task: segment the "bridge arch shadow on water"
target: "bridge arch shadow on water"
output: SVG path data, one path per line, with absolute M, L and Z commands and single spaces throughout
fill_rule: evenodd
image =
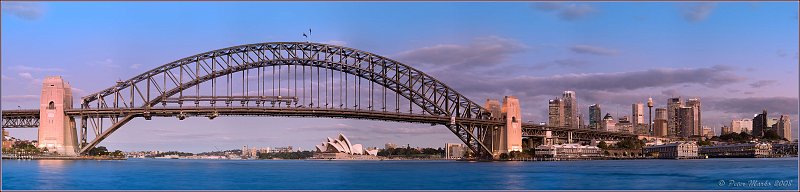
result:
M 80 108 L 64 110 L 66 115 L 80 120 L 79 127 L 80 153 L 84 154 L 131 120 L 141 117 L 148 120 L 154 117 L 175 117 L 182 119 L 193 116 L 213 118 L 220 116 L 270 116 L 342 118 L 421 123 L 445 126 L 461 140 L 477 157 L 492 157 L 492 145 L 497 139 L 493 135 L 506 124 L 504 117 L 493 117 L 489 111 L 443 83 L 419 70 L 380 55 L 341 46 L 304 42 L 270 42 L 230 47 L 193 55 L 152 69 L 127 80 L 116 82 L 113 86 L 81 98 Z M 3 127 L 22 127 L 38 124 L 39 111 L 22 111 L 4 111 Z M 572 139 L 572 133 L 587 135 L 598 138 L 622 138 L 630 135 L 596 131 L 561 128 L 554 136 Z M 542 135 L 556 128 L 532 125 L 522 125 L 527 128 L 522 135 Z

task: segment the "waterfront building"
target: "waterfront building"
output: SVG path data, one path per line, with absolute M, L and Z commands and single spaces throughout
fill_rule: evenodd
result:
M 460 158 L 464 157 L 465 153 L 467 150 L 465 145 L 461 143 L 446 143 L 445 146 L 445 157 L 443 158 L 450 159 L 460 159 Z
M 678 134 L 677 135 L 680 125 L 678 117 L 679 111 L 682 106 L 682 101 L 681 103 L 680 97 L 675 97 L 673 98 L 669 98 L 667 104 L 667 120 L 668 126 L 667 128 L 668 132 L 668 136 L 672 137 L 673 136 L 677 136 Z
M 752 135 L 760 137 L 765 135 L 763 134 L 770 129 L 771 125 L 768 125 L 767 119 L 767 111 L 768 110 L 764 109 L 761 114 L 755 114 L 755 116 L 752 121 L 753 125 Z
M 750 134 L 752 133 L 753 127 L 753 119 L 749 119 L 745 118 L 747 119 L 743 119 L 733 120 L 731 122 L 731 131 L 735 133 L 739 133 L 744 132 Z
M 534 157 L 545 158 L 570 159 L 576 159 L 597 158 L 601 157 L 601 151 L 598 147 L 594 146 L 584 146 L 579 144 L 573 143 L 574 144 L 551 145 L 541 145 L 536 147 L 534 153 Z
M 643 103 L 639 102 L 639 103 L 632 104 L 631 123 L 634 127 L 635 126 L 642 124 L 646 124 L 645 120 L 644 119 L 644 107 Z
M 316 150 L 313 157 L 320 159 L 360 159 L 362 158 L 357 156 L 377 156 L 377 149 L 370 150 L 366 150 L 361 144 L 352 144 L 348 138 L 340 133 L 336 139 L 328 137 L 326 141 L 322 142 L 320 145 L 316 145 Z
M 738 157 L 766 157 L 772 155 L 772 144 L 768 143 L 743 143 L 739 144 L 720 145 L 710 146 L 705 146 L 701 147 L 699 153 L 705 155 L 709 157 L 717 158 Z
M 614 119 L 610 114 L 611 113 L 607 113 L 603 119 L 602 124 L 601 123 L 603 131 L 608 131 L 615 132 L 619 130 L 616 127 L 616 123 Z
M 565 126 L 571 128 L 578 128 L 579 124 L 578 113 L 578 106 L 576 103 L 576 96 L 574 91 L 565 91 L 562 95 L 562 99 L 564 108 L 564 114 Z
M 391 143 L 386 143 L 385 145 L 385 149 L 390 149 L 397 148 L 397 144 Z
M 653 121 L 654 136 L 659 137 L 666 137 L 668 134 L 668 128 L 667 109 L 665 108 L 656 108 L 656 115 L 654 122 Z
M 775 155 L 784 155 L 797 156 L 798 154 L 798 142 L 782 142 L 784 143 L 779 143 L 773 144 L 772 149 L 773 149 L 772 154 Z
M 777 123 L 776 124 L 776 129 L 778 133 L 778 135 L 785 139 L 789 141 L 792 141 L 791 125 L 791 121 L 789 116 L 787 115 L 781 115 Z
M 564 105 L 561 99 L 557 98 L 549 100 L 548 105 L 548 126 L 562 127 L 566 126 L 565 121 Z
M 277 147 L 273 149 L 272 149 L 271 153 L 285 153 L 294 152 L 293 146 L 289 146 L 285 147 Z
M 599 129 L 601 128 L 600 124 L 601 124 L 603 118 L 601 108 L 599 104 L 594 104 L 589 106 L 589 128 L 592 129 Z
M 7 131 L 3 128 L 2 131 L 2 147 L 3 149 L 7 148 L 11 148 L 13 146 L 13 142 L 9 136 Z
M 659 145 L 647 146 L 643 149 L 645 154 L 655 155 L 657 158 L 666 159 L 673 159 L 698 158 L 698 145 L 694 142 L 677 142 L 663 145 Z

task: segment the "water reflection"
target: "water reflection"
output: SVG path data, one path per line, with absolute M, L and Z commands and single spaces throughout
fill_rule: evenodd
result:
M 43 189 L 58 189 L 63 188 L 67 181 L 66 175 L 67 166 L 72 163 L 72 161 L 58 160 L 37 160 L 37 165 L 38 171 L 36 180 L 39 184 L 36 188 Z

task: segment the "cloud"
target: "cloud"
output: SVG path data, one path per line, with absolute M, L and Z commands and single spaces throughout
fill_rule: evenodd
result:
M 614 55 L 618 54 L 618 51 L 613 49 L 606 48 L 594 46 L 584 45 L 576 45 L 571 47 L 570 46 L 570 50 L 576 53 L 584 54 L 603 55 Z
M 779 83 L 775 80 L 760 80 L 755 82 L 754 82 L 748 85 L 753 88 L 758 88 L 775 84 Z
M 471 78 L 447 83 L 459 91 L 481 93 L 512 93 L 516 95 L 527 95 L 532 96 L 552 93 L 553 90 L 587 90 L 610 91 L 624 91 L 652 87 L 667 87 L 677 85 L 687 85 L 692 84 L 715 88 L 724 85 L 742 81 L 745 78 L 735 75 L 730 67 L 722 66 L 712 66 L 714 67 L 702 68 L 662 69 L 654 69 L 642 71 L 607 73 L 592 73 L 559 75 L 547 77 L 536 77 L 526 76 L 511 78 L 500 76 L 490 76 Z
M 29 72 L 52 72 L 63 71 L 63 69 L 54 67 L 36 67 L 22 66 L 18 65 L 11 68 L 18 71 Z
M 537 9 L 544 11 L 552 11 L 557 10 L 562 8 L 561 3 L 555 2 L 541 2 L 537 3 L 534 3 L 532 6 Z
M 680 94 L 681 93 L 674 89 L 666 89 L 668 90 L 664 90 L 660 93 L 662 93 L 662 95 L 671 97 L 675 96 L 679 96 Z
M 776 55 L 780 57 L 786 57 L 787 55 L 786 51 L 782 50 L 778 50 L 777 52 L 776 50 Z
M 684 5 L 684 7 L 682 7 L 682 11 L 683 17 L 687 20 L 691 22 L 698 22 L 703 20 L 707 18 L 711 13 L 716 6 L 716 4 L 714 3 L 706 2 L 704 3 L 695 3 L 687 5 Z
M 446 44 L 442 44 L 405 51 L 398 54 L 394 57 L 401 62 L 415 64 L 420 64 L 423 66 L 456 69 L 462 69 L 467 68 L 493 66 L 504 62 L 511 54 L 520 52 L 526 49 L 527 46 L 514 40 L 493 36 L 476 38 L 470 43 L 466 45 Z
M 131 69 L 137 69 L 142 65 L 140 64 L 133 64 L 128 67 Z
M 40 99 L 40 96 L 38 95 L 6 95 L 8 96 L 3 96 L 1 97 L 3 101 L 12 102 L 34 101 L 36 101 Z
M 716 110 L 728 113 L 745 114 L 755 114 L 761 112 L 764 108 L 773 116 L 777 114 L 783 114 L 798 115 L 798 98 L 782 97 L 749 97 L 747 98 L 710 98 L 703 100 L 703 106 L 707 106 L 710 110 Z
M 338 40 L 328 40 L 330 41 L 320 42 L 323 44 L 327 44 L 341 46 L 346 46 L 347 44 L 347 42 Z
M 98 61 L 90 63 L 88 64 L 92 66 L 97 66 L 113 68 L 119 68 L 120 66 L 120 65 L 113 63 L 115 62 L 111 59 L 110 58 L 100 61 Z
M 44 9 L 39 3 L 25 2 L 2 2 L 2 12 L 10 14 L 26 20 L 36 20 L 42 17 L 44 13 Z
M 598 12 L 594 6 L 586 4 L 577 4 L 573 3 L 565 5 L 561 3 L 551 2 L 543 2 L 541 3 L 536 3 L 531 6 L 534 8 L 542 11 L 551 12 L 557 12 L 558 17 L 563 20 L 572 21 L 580 19 L 585 17 L 593 13 Z
M 559 60 L 555 60 L 554 63 L 561 66 L 574 67 L 579 67 L 584 66 L 588 64 L 588 62 L 583 60 L 569 59 L 561 59 Z
M 565 7 L 564 8 L 564 9 L 559 12 L 559 17 L 565 20 L 567 20 L 571 21 L 580 19 L 592 13 L 596 12 L 595 8 L 593 6 L 585 4 L 571 4 Z
M 18 73 L 18 75 L 22 79 L 26 81 L 28 81 L 28 83 L 33 84 L 41 83 L 43 81 L 40 79 L 38 79 L 34 77 L 33 76 L 31 73 L 27 72 L 22 72 Z

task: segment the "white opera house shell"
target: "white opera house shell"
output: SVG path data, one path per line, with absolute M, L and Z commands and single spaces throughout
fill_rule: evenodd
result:
M 336 139 L 328 137 L 326 141 L 316 146 L 316 151 L 320 158 L 342 158 L 346 156 L 361 155 L 366 155 L 377 156 L 378 149 L 369 150 L 365 149 L 361 144 L 352 144 L 347 137 L 340 133 Z

